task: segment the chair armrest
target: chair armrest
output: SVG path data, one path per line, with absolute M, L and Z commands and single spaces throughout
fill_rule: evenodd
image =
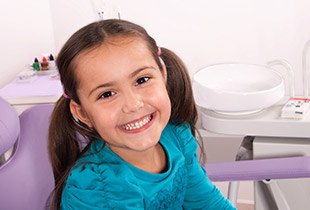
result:
M 282 179 L 303 178 L 310 177 L 310 156 L 300 156 L 296 157 L 274 158 L 269 159 L 247 160 L 231 162 L 215 163 L 209 163 L 201 165 L 206 169 L 208 177 L 213 181 L 239 181 L 252 180 L 277 179 Z

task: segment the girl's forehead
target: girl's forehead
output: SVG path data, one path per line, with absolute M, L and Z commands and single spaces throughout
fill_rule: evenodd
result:
M 86 50 L 76 57 L 75 64 L 74 73 L 78 83 L 81 82 L 82 77 L 84 77 L 85 73 L 92 74 L 96 74 L 98 71 L 98 69 L 112 69 L 116 66 L 122 65 L 119 63 L 125 60 L 128 65 L 141 65 L 144 63 L 155 62 L 151 53 L 146 43 L 142 39 L 134 38 L 124 38 L 118 37 L 106 41 L 100 45 L 91 49 Z

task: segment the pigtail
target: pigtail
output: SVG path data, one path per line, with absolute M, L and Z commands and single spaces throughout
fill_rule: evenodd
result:
M 76 140 L 76 132 L 73 125 L 72 120 L 71 114 L 69 108 L 70 100 L 61 97 L 56 104 L 52 116 L 49 131 L 49 151 L 53 169 L 55 179 L 56 183 L 59 179 L 59 178 L 63 173 L 68 166 L 75 162 L 80 152 L 79 145 Z
M 197 109 L 194 100 L 192 89 L 191 81 L 189 76 L 185 65 L 179 57 L 173 52 L 165 48 L 161 48 L 161 54 L 160 56 L 164 62 L 166 66 L 167 72 L 167 88 L 168 92 L 171 102 L 171 108 L 172 106 L 170 121 L 173 122 L 177 122 L 179 125 L 186 122 L 190 124 L 192 133 L 195 137 L 195 126 L 198 118 Z
M 53 195 L 53 201 L 57 200 L 59 202 L 57 207 L 53 206 L 52 209 L 58 209 L 60 203 L 61 193 L 65 180 L 70 169 L 78 158 L 80 153 L 80 148 L 77 139 L 76 131 L 69 108 L 70 100 L 62 97 L 57 101 L 54 110 L 52 114 L 51 121 L 49 129 L 49 135 L 48 148 L 49 152 L 54 175 L 55 183 L 55 187 Z M 54 205 L 56 204 L 53 202 Z

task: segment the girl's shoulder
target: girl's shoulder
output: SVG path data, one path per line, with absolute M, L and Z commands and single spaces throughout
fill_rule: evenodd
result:
M 79 185 L 86 188 L 91 187 L 100 183 L 104 183 L 106 181 L 113 182 L 114 178 L 116 182 L 121 176 L 126 176 L 128 168 L 124 166 L 124 162 L 120 160 L 117 156 L 110 152 L 109 148 L 102 143 L 101 140 L 96 140 L 85 153 L 76 163 L 72 169 L 67 180 L 67 184 L 71 185 L 71 184 L 76 186 Z
M 109 201 L 106 203 L 117 201 L 117 195 L 124 193 L 123 187 L 125 187 L 127 192 L 131 194 L 137 193 L 127 186 L 131 185 L 128 181 L 131 173 L 127 167 L 124 167 L 124 163 L 111 155 L 103 148 L 99 151 L 93 149 L 97 147 L 95 145 L 89 149 L 84 156 L 80 158 L 71 170 L 64 187 L 62 197 L 62 202 L 64 206 L 68 205 L 77 202 L 81 202 L 81 204 L 76 204 L 76 206 L 85 205 L 90 205 L 99 199 Z M 103 154 L 104 158 L 101 158 Z
M 163 131 L 163 135 L 174 135 L 179 138 L 186 138 L 192 136 L 191 129 L 190 130 L 190 125 L 188 123 L 178 124 L 170 122 L 166 125 L 166 126 L 164 130 Z
M 129 202 L 134 202 L 134 205 L 142 205 L 140 202 L 141 198 L 140 193 L 133 185 L 130 181 L 130 172 L 125 170 L 119 163 L 101 164 L 93 162 L 85 163 L 81 162 L 74 167 L 66 181 L 62 194 L 62 202 L 61 200 L 62 209 L 77 209 L 83 207 L 83 209 L 121 209 L 116 207 L 120 206 L 133 205 Z M 128 195 L 133 199 L 119 199 L 124 198 Z
M 196 140 L 191 131 L 191 127 L 188 123 L 184 123 L 179 125 L 174 123 L 168 123 L 163 132 L 161 137 L 161 141 L 165 143 L 171 144 L 172 143 L 176 145 L 184 153 L 192 152 L 196 152 L 196 151 L 198 144 Z

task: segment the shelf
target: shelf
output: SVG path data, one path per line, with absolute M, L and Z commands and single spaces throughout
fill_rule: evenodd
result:
M 228 116 L 217 113 L 209 110 L 203 109 L 200 110 L 201 124 L 202 128 L 208 131 L 213 132 L 219 134 L 231 135 L 244 136 L 248 135 L 255 136 L 283 137 L 291 137 L 310 138 L 310 118 L 309 111 L 304 118 L 299 120 L 291 119 L 282 119 L 280 116 L 282 105 L 277 105 L 261 111 L 257 113 L 245 116 Z

